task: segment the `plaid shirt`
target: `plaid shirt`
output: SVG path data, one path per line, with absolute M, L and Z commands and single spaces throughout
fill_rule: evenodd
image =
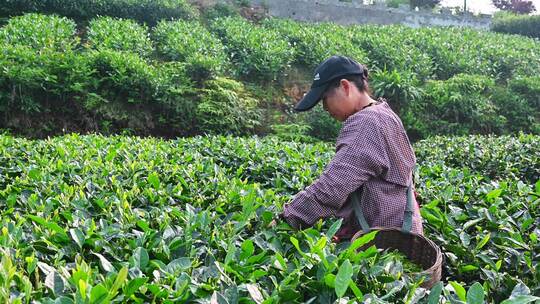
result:
M 377 103 L 350 116 L 344 122 L 336 143 L 336 153 L 320 177 L 304 190 L 298 193 L 291 202 L 284 205 L 284 210 L 281 216 L 294 228 L 299 229 L 309 227 L 322 218 L 337 217 L 345 219 L 338 236 L 342 238 L 349 238 L 361 228 L 357 222 L 349 195 L 361 187 L 360 200 L 365 217 L 370 227 L 402 227 L 406 200 L 407 187 L 412 181 L 412 173 L 416 160 L 412 147 L 400 119 L 391 109 L 385 100 L 381 98 Z M 422 221 L 417 202 L 414 206 L 412 232 L 423 234 Z

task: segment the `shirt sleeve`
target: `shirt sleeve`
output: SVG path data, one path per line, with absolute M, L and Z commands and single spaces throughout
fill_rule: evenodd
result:
M 304 190 L 298 193 L 290 203 L 284 205 L 284 211 L 282 216 L 294 229 L 301 229 L 311 226 L 320 219 L 335 216 L 336 212 L 343 206 L 350 194 L 356 190 L 372 177 L 382 174 L 388 167 L 388 160 L 385 154 L 384 140 L 378 127 L 376 118 L 366 117 L 356 122 L 344 126 L 340 135 L 342 142 L 338 138 L 337 150 L 335 155 L 319 178 Z

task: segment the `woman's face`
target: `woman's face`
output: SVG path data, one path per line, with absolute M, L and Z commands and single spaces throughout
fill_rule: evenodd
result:
M 351 88 L 352 84 L 347 80 L 342 80 L 339 87 L 331 89 L 324 93 L 322 97 L 322 101 L 324 110 L 328 112 L 331 116 L 340 121 L 346 120 L 350 115 L 354 114 L 354 104 L 351 97 Z

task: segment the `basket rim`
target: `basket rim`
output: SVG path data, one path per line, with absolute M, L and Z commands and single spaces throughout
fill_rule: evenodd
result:
M 431 247 L 435 250 L 436 254 L 435 261 L 432 266 L 420 272 L 414 272 L 409 274 L 414 275 L 429 275 L 434 272 L 439 268 L 442 267 L 442 252 L 439 246 L 431 240 L 425 236 L 414 232 L 404 232 L 401 228 L 393 227 L 371 227 L 369 231 L 366 232 L 362 230 L 356 232 L 351 239 L 351 243 L 358 238 L 363 235 L 373 231 L 393 231 L 398 232 L 405 235 L 414 236 L 419 238 L 423 240 Z

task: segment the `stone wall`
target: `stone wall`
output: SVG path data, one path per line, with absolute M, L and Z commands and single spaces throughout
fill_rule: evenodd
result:
M 341 24 L 362 24 L 366 23 L 379 24 L 404 24 L 412 27 L 429 26 L 460 26 L 473 27 L 479 29 L 488 29 L 491 23 L 491 15 L 481 15 L 477 16 L 467 13 L 459 15 L 455 15 L 448 9 L 444 9 L 439 13 L 434 13 L 430 11 L 418 10 L 420 11 L 412 10 L 407 6 L 403 6 L 399 8 L 389 8 L 383 3 L 372 5 L 363 5 L 360 0 L 352 0 L 352 2 L 344 2 L 337 0 L 251 0 L 253 4 L 265 6 L 268 10 L 269 15 L 282 18 L 289 18 L 301 21 L 319 22 L 324 21 L 330 21 Z

